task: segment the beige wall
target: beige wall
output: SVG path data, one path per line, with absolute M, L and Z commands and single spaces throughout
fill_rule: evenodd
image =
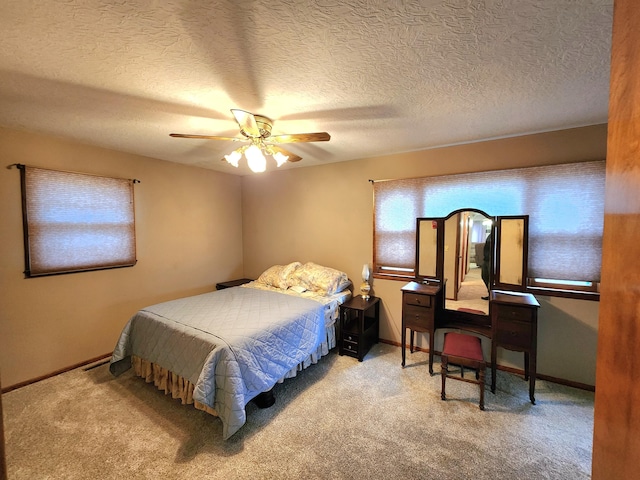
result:
M 0 281 L 0 366 L 4 388 L 110 352 L 124 323 L 139 308 L 160 301 L 211 290 L 218 281 L 246 276 L 256 277 L 270 265 L 296 260 L 312 261 L 344 270 L 358 285 L 363 264 L 372 261 L 372 188 L 369 179 L 403 178 L 602 159 L 606 151 L 606 125 L 591 127 L 313 167 L 284 170 L 245 178 L 82 145 L 45 136 L 0 129 L 0 156 L 5 166 L 15 163 L 139 179 L 143 182 L 135 186 L 138 265 L 128 268 L 31 279 L 23 279 L 24 266 L 19 174 L 17 169 L 0 169 Z M 598 302 L 542 297 L 540 314 L 538 371 L 544 374 L 590 385 L 595 384 L 595 355 L 597 332 Z M 373 279 L 374 293 L 383 299 L 381 338 L 399 343 L 401 315 L 401 282 Z M 500 363 L 522 368 L 521 355 L 504 352 L 499 357 Z M 425 338 L 421 338 L 418 345 L 426 346 Z
M 346 271 L 355 284 L 359 284 L 362 265 L 372 261 L 373 228 L 372 187 L 368 179 L 405 178 L 604 159 L 606 155 L 606 125 L 589 127 L 450 147 L 320 166 L 279 171 L 242 178 L 244 262 L 246 276 L 256 277 L 270 265 L 294 261 L 312 261 Z M 594 386 L 598 311 L 598 302 L 540 297 L 538 371 L 543 374 Z M 383 339 L 399 343 L 401 326 L 401 282 L 373 279 L 373 292 L 383 300 L 381 334 Z M 499 363 L 522 368 L 522 355 L 509 352 L 499 352 Z M 441 332 L 436 339 L 436 348 L 440 348 Z M 427 346 L 426 338 L 421 338 L 419 345 Z
M 102 149 L 44 136 L 0 129 L 0 210 L 0 368 L 4 388 L 111 352 L 123 325 L 137 309 L 157 302 L 214 289 L 217 282 L 242 277 L 242 240 L 241 181 L 240 177 Z M 135 267 L 38 278 L 25 279 L 19 170 L 5 168 L 14 162 L 36 166 L 142 180 L 135 187 L 135 202 L 138 263 Z

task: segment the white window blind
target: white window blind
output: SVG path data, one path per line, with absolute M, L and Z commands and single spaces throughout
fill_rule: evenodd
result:
M 136 264 L 133 180 L 129 180 L 50 170 L 25 166 L 21 166 L 22 182 L 26 273 L 27 277 L 129 266 Z
M 600 277 L 602 231 L 604 215 L 605 161 L 597 161 L 487 172 L 374 182 L 374 259 L 376 272 L 413 270 L 415 261 L 415 225 L 417 217 L 445 217 L 454 210 L 476 208 L 492 216 L 529 215 L 529 277 L 536 278 L 598 282 Z

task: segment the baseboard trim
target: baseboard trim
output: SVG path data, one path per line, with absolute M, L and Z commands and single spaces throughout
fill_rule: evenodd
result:
M 595 386 L 569 380 L 538 373 L 537 373 L 535 378 L 542 380 L 587 391 L 595 392 Z M 497 364 L 496 369 L 519 375 L 524 376 L 524 370 Z M 380 339 L 379 342 L 399 347 L 401 346 L 401 342 L 396 342 Z M 428 353 L 428 348 L 414 347 L 414 351 L 419 351 Z M 442 353 L 436 350 L 434 354 L 439 355 Z M 487 365 L 491 365 L 488 361 Z
M 1 393 L 3 394 L 66 372 L 106 359 L 112 355 L 112 352 L 84 361 L 39 377 L 6 387 L 1 389 Z M 537 373 L 537 378 L 554 383 L 579 389 L 587 391 L 595 392 L 595 386 L 547 375 Z M 523 376 L 524 370 L 506 366 L 497 365 L 496 369 Z M 378 342 L 400 347 L 402 343 L 381 339 Z M 414 347 L 414 351 L 420 351 L 428 353 L 428 350 L 420 347 Z M 436 350 L 434 353 L 439 356 L 441 352 Z
M 75 364 L 35 378 L 6 387 L 1 388 L 1 393 L 3 394 L 23 387 L 58 375 L 105 359 L 111 356 L 113 352 L 109 352 L 109 353 Z

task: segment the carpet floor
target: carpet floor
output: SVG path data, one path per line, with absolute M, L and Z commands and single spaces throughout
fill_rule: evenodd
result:
M 274 388 L 276 405 L 260 410 L 252 403 L 247 404 L 247 423 L 227 441 L 222 441 L 220 420 L 164 395 L 129 371 L 114 379 L 105 364 L 89 370 L 80 368 L 2 395 L 9 479 L 154 479 L 158 478 L 225 479 L 387 479 L 590 479 L 594 393 L 537 380 L 535 406 L 528 401 L 528 383 L 518 376 L 498 371 L 496 395 L 489 392 L 490 372 L 487 372 L 486 411 L 478 410 L 478 386 L 447 379 L 447 401 L 440 400 L 440 374 L 428 376 L 428 356 L 423 351 L 408 355 L 407 367 L 401 368 L 401 348 L 377 343 L 362 362 L 332 352 L 320 362 Z

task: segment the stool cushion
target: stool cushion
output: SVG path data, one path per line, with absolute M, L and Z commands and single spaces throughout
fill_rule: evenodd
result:
M 471 360 L 484 361 L 481 345 L 481 341 L 478 337 L 454 332 L 449 332 L 445 334 L 444 343 L 442 354 L 445 355 L 449 355 L 471 359 Z

